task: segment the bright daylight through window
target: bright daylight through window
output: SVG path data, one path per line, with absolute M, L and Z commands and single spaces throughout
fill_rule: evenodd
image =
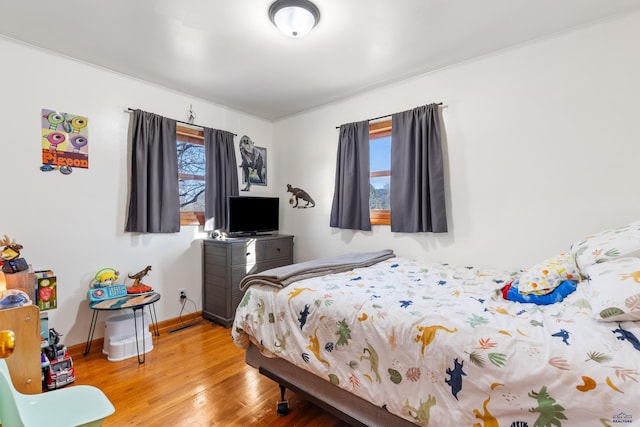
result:
M 391 156 L 391 119 L 386 121 L 370 124 L 370 193 L 369 204 L 371 225 L 390 225 L 390 198 Z

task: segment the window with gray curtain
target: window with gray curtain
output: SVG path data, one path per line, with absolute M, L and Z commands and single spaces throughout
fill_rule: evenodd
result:
M 338 228 L 371 231 L 369 208 L 369 176 L 370 172 L 369 145 L 369 124 L 367 120 L 362 122 L 352 123 L 341 125 L 339 131 L 339 138 L 334 195 L 329 226 Z
M 225 229 L 227 225 L 226 203 L 228 196 L 238 195 L 239 191 L 237 168 L 234 143 L 234 134 L 224 131 L 204 128 L 205 154 L 206 162 L 205 185 L 205 230 L 214 230 Z
M 392 115 L 391 170 L 391 193 L 390 197 L 391 217 L 391 232 L 431 232 L 438 233 L 447 232 L 444 186 L 444 176 L 438 110 L 438 104 L 430 104 Z
M 391 166 L 390 193 L 391 231 L 412 233 L 419 232 L 431 232 L 438 233 L 447 232 L 443 165 L 438 110 L 438 105 L 434 103 L 392 115 Z M 371 228 L 369 206 L 369 121 L 340 125 L 334 196 L 331 214 L 331 227 L 369 231 Z
M 152 113 L 136 110 L 132 114 L 132 140 L 130 189 L 128 213 L 125 231 L 153 233 L 171 233 L 180 231 L 180 225 L 177 154 L 176 149 L 176 121 Z

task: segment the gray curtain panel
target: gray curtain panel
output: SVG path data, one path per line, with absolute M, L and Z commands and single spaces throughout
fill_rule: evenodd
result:
M 131 171 L 129 206 L 125 231 L 153 233 L 171 233 L 180 231 L 180 218 L 176 140 L 176 121 L 151 113 L 135 110 L 132 115 L 132 138 Z
M 227 225 L 227 219 L 226 204 L 228 196 L 235 196 L 239 195 L 238 170 L 235 152 L 233 133 L 225 131 L 204 128 L 205 153 L 206 161 L 205 202 L 205 230 L 224 230 Z
M 371 231 L 369 208 L 369 177 L 370 173 L 369 140 L 369 121 L 340 125 L 334 195 L 329 226 L 338 228 Z
M 415 108 L 415 109 L 398 113 L 392 115 L 391 174 L 391 190 L 390 199 L 392 232 L 429 232 L 440 233 L 447 232 L 442 152 L 437 103 Z

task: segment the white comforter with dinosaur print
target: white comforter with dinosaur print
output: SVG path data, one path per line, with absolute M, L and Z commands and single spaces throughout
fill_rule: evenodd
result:
M 601 426 L 640 425 L 640 322 L 598 322 L 592 318 L 587 282 L 580 283 L 577 290 L 560 303 L 544 306 L 505 301 L 497 291 L 513 276 L 508 272 L 482 271 L 475 268 L 425 264 L 411 260 L 393 258 L 369 267 L 295 282 L 282 289 L 264 285 L 250 287 L 237 310 L 232 335 L 238 347 L 246 347 L 248 337 L 264 349 L 418 425 L 425 426 Z

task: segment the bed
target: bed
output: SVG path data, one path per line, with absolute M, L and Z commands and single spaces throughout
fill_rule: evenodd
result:
M 408 426 L 607 426 L 640 424 L 640 258 L 640 254 L 622 244 L 620 238 L 629 230 L 629 245 L 640 245 L 640 222 L 592 235 L 573 244 L 568 254 L 550 258 L 524 271 L 501 271 L 443 264 L 432 264 L 394 256 L 390 251 L 360 254 L 356 256 L 376 255 L 375 263 L 350 263 L 354 268 L 329 268 L 324 262 L 310 274 L 281 275 L 282 270 L 262 273 L 243 282 L 247 291 L 237 310 L 231 335 L 237 346 L 246 350 L 246 361 L 282 386 L 299 392 L 353 425 Z M 505 285 L 526 287 L 525 278 L 537 274 L 548 274 L 551 269 L 573 279 L 573 289 L 556 302 L 524 303 L 505 299 Z M 573 263 L 568 273 L 565 262 Z M 281 276 L 288 280 L 270 280 Z

